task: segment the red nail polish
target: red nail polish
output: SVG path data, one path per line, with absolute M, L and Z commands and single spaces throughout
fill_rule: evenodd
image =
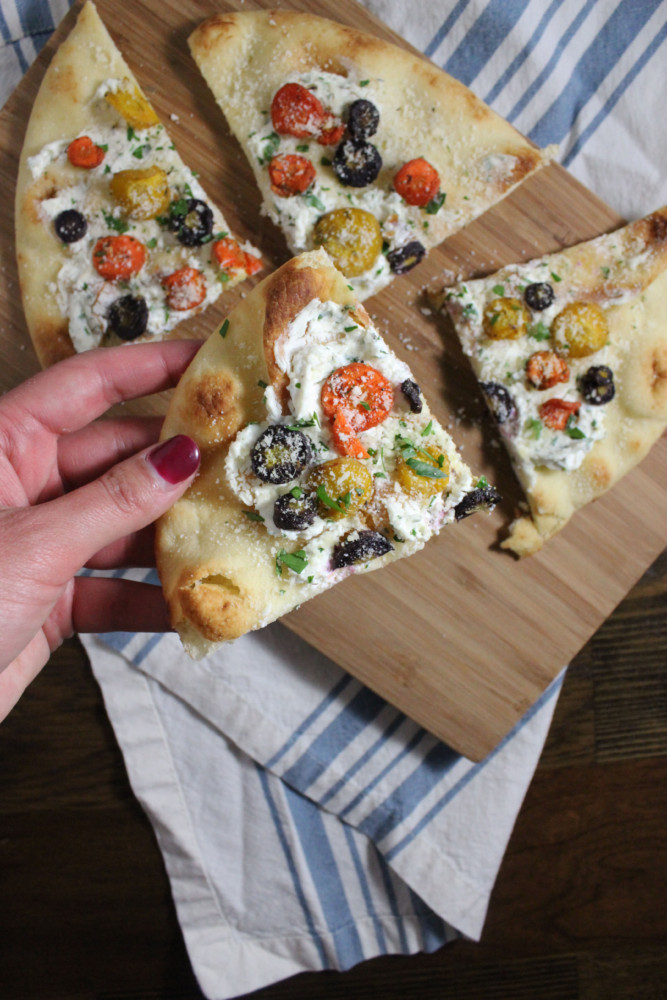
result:
M 187 435 L 178 435 L 161 444 L 148 454 L 148 460 L 163 480 L 172 485 L 182 482 L 194 473 L 198 468 L 200 460 L 200 453 L 196 442 Z

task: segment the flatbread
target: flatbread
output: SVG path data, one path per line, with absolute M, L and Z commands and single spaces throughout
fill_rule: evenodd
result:
M 220 13 L 202 23 L 188 39 L 192 54 L 249 161 L 263 197 L 263 210 L 280 229 L 294 254 L 323 244 L 349 279 L 360 299 L 368 297 L 419 260 L 419 251 L 409 249 L 415 241 L 426 251 L 479 216 L 552 158 L 556 149 L 538 150 L 464 86 L 425 59 L 365 33 L 313 15 L 285 10 Z M 381 156 L 382 166 L 375 180 L 360 188 L 342 182 L 334 169 L 337 157 L 352 134 L 349 107 L 356 100 L 370 101 L 380 114 L 377 130 L 366 138 Z M 317 96 L 327 113 L 323 124 L 305 138 L 278 132 L 271 102 L 286 83 L 298 83 Z M 332 247 L 331 238 L 319 220 L 333 210 L 353 208 L 368 212 L 380 227 L 375 235 L 353 233 L 345 238 L 347 245 L 372 247 L 361 260 L 354 256 L 354 266 Z M 438 184 L 428 205 L 410 205 L 393 188 L 400 167 L 423 158 L 437 171 Z M 271 187 L 270 165 L 283 155 L 309 161 L 314 179 L 303 194 L 278 195 Z M 325 137 L 340 134 L 335 126 L 341 122 L 347 125 L 343 138 L 328 146 Z
M 173 623 L 190 655 L 201 656 L 222 642 L 263 626 L 354 573 L 369 571 L 419 550 L 442 526 L 467 515 L 480 506 L 492 507 L 498 498 L 493 488 L 474 479 L 447 432 L 436 422 L 405 364 L 391 352 L 327 254 L 321 250 L 295 257 L 253 289 L 202 347 L 177 387 L 162 432 L 163 439 L 182 432 L 197 440 L 203 455 L 200 473 L 186 493 L 157 523 L 157 565 Z M 328 379 L 348 366 L 361 373 L 355 413 L 367 413 L 374 399 L 368 386 L 377 376 L 391 384 L 383 419 L 374 426 L 344 438 L 344 458 L 335 439 L 335 426 L 322 399 Z M 266 481 L 266 470 L 257 471 L 254 457 L 268 433 L 278 440 L 282 429 L 308 437 L 310 456 L 277 485 Z M 300 503 L 314 502 L 313 520 L 294 529 L 275 524 L 276 500 L 290 496 Z M 355 475 L 330 484 L 323 471 L 344 466 Z M 354 442 L 361 443 L 368 457 L 348 458 Z
M 224 269 L 212 253 L 217 238 L 232 240 L 227 223 L 182 160 L 101 21 L 92 2 L 83 7 L 73 30 L 56 52 L 40 86 L 28 124 L 20 160 L 15 209 L 16 245 L 20 283 L 27 324 L 40 361 L 45 367 L 79 350 L 120 341 L 110 330 L 109 307 L 124 294 L 143 298 L 147 305 L 146 330 L 138 339 L 163 339 L 176 324 L 207 307 L 222 292 L 242 280 L 258 266 L 257 253 L 248 245 L 239 248 L 239 266 Z M 93 266 L 97 239 L 125 234 L 144 245 L 146 259 L 139 273 L 126 280 L 104 280 Z M 137 203 L 121 203 L 113 192 L 114 176 L 129 169 L 145 174 L 153 170 L 159 198 L 153 206 L 145 201 L 150 184 Z M 210 234 L 203 243 L 183 246 L 174 228 L 194 198 L 211 208 Z M 103 160 L 92 168 L 71 165 L 67 151 L 72 139 L 88 135 L 94 150 L 102 150 Z M 198 294 L 189 298 L 168 296 L 163 280 L 187 266 L 204 277 L 194 276 Z M 88 227 L 82 237 L 68 244 L 56 234 L 55 224 L 61 211 L 78 211 Z M 140 119 L 128 117 L 106 98 L 129 97 L 130 108 Z M 152 211 L 150 218 L 136 217 Z
M 481 384 L 530 505 L 530 517 L 517 517 L 503 546 L 521 556 L 530 554 L 565 526 L 574 512 L 599 497 L 642 460 L 667 426 L 667 208 L 663 208 L 617 231 L 525 264 L 511 265 L 484 279 L 464 282 L 445 290 L 441 297 Z M 609 329 L 597 350 L 575 357 L 557 317 L 577 302 L 600 309 Z M 547 284 L 553 291 L 553 303 L 541 311 L 528 308 L 529 322 L 518 339 L 493 339 L 494 327 L 504 322 L 501 303 L 512 298 L 515 316 L 521 316 L 529 284 Z M 546 350 L 548 364 L 567 365 L 568 377 L 545 388 L 536 387 L 527 377 L 529 356 Z M 549 399 L 566 400 L 579 410 L 570 414 L 563 430 L 551 430 L 539 408 Z

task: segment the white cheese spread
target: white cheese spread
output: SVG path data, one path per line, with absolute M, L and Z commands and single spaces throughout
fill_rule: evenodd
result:
M 226 478 L 234 493 L 255 520 L 259 514 L 267 533 L 297 542 L 305 564 L 302 572 L 289 572 L 290 584 L 324 589 L 332 583 L 332 574 L 340 575 L 362 567 L 331 569 L 333 547 L 356 530 L 381 530 L 394 547 L 400 546 L 406 555 L 419 549 L 441 526 L 455 519 L 455 507 L 474 485 L 470 471 L 461 460 L 449 435 L 431 416 L 425 401 L 421 413 L 413 414 L 400 386 L 411 375 L 408 366 L 393 354 L 372 325 L 364 325 L 351 309 L 329 302 L 313 301 L 296 317 L 276 346 L 276 362 L 289 377 L 289 413 L 285 416 L 275 410 L 270 387 L 266 389 L 267 419 L 261 423 L 248 425 L 236 434 L 225 460 Z M 371 457 L 362 461 L 373 477 L 373 495 L 367 506 L 338 520 L 318 513 L 312 525 L 298 532 L 277 528 L 272 517 L 277 498 L 297 487 L 304 490 L 314 467 L 339 457 L 334 447 L 329 421 L 320 402 L 323 384 L 333 371 L 353 362 L 366 362 L 391 381 L 395 400 L 388 418 L 358 435 Z M 265 482 L 252 472 L 251 455 L 255 442 L 268 427 L 280 424 L 300 429 L 310 441 L 314 462 L 296 479 L 280 486 Z M 421 447 L 432 446 L 447 457 L 451 471 L 445 491 L 425 499 L 413 497 L 401 488 L 394 475 L 401 456 L 396 435 Z

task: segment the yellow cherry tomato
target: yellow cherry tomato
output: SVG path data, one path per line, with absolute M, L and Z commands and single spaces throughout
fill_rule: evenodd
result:
M 531 315 L 522 301 L 512 297 L 494 298 L 485 308 L 483 316 L 483 326 L 485 334 L 491 339 L 497 340 L 508 339 L 517 339 L 527 333 L 527 328 L 531 321 Z
M 400 459 L 396 472 L 397 479 L 401 487 L 411 496 L 425 501 L 445 490 L 448 484 L 450 471 L 450 464 L 447 456 L 432 445 L 419 449 L 414 457 Z
M 136 89 L 136 88 L 111 91 L 105 95 L 106 101 L 119 112 L 128 124 L 135 129 L 142 130 L 159 125 L 160 121 L 154 110 L 146 98 Z
M 370 500 L 373 490 L 373 479 L 367 467 L 360 461 L 352 457 L 345 456 L 324 463 L 316 467 L 309 476 L 308 487 L 316 492 L 319 500 L 319 512 L 321 516 L 337 520 L 353 514 Z
M 167 211 L 170 200 L 170 191 L 166 172 L 157 166 L 140 169 L 125 169 L 113 175 L 110 184 L 112 194 L 116 200 L 132 218 L 141 220 L 153 218 Z
M 382 250 L 382 236 L 378 220 L 370 212 L 357 208 L 340 208 L 329 212 L 319 218 L 314 227 L 313 239 L 316 247 L 323 247 L 332 258 L 336 266 L 348 277 L 359 276 L 373 265 Z
M 569 303 L 554 319 L 551 328 L 552 335 L 559 350 L 567 356 L 575 358 L 585 357 L 598 351 L 606 344 L 609 333 L 608 323 L 603 310 L 596 303 L 582 302 Z

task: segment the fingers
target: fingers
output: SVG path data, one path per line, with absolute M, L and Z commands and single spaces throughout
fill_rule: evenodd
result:
M 77 487 L 101 475 L 118 462 L 158 441 L 163 417 L 127 417 L 100 420 L 61 438 L 58 444 L 58 465 L 63 482 L 70 488 Z
M 30 509 L 32 559 L 38 560 L 51 585 L 62 585 L 97 553 L 128 535 L 136 533 L 154 521 L 178 499 L 192 480 L 199 465 L 199 451 L 194 441 L 185 435 L 179 435 L 155 447 L 142 452 L 114 466 L 96 480 L 72 492 Z
M 72 616 L 74 630 L 78 632 L 136 631 L 163 632 L 171 630 L 168 610 L 160 587 L 149 584 L 115 578 L 77 577 L 75 583 Z
M 87 561 L 86 567 L 90 569 L 113 569 L 121 567 L 150 567 L 155 565 L 155 536 L 154 525 L 150 525 L 140 531 L 129 535 L 110 544 L 98 552 Z
M 83 427 L 116 403 L 165 390 L 175 385 L 201 345 L 201 341 L 166 341 L 161 343 L 139 344 L 93 350 L 77 355 L 34 376 L 6 394 L 2 401 L 2 414 L 7 426 L 29 432 L 39 425 L 56 434 L 64 434 Z

